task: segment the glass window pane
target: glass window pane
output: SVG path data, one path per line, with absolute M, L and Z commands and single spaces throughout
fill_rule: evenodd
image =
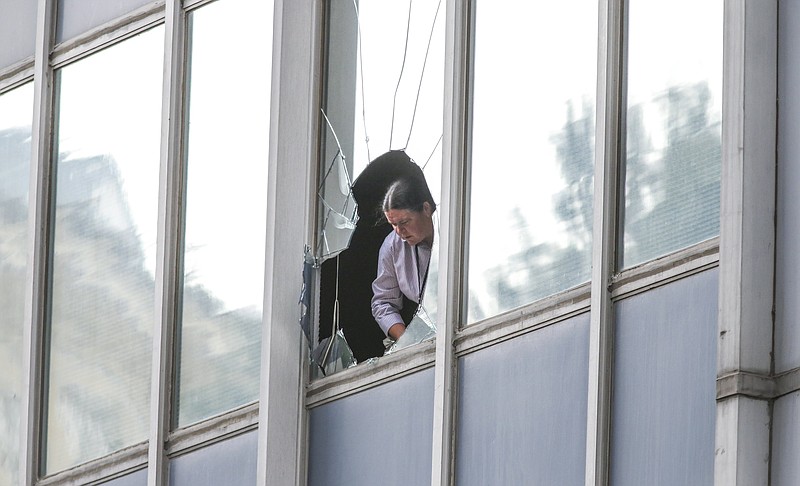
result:
M 472 119 L 471 192 L 468 250 L 468 322 L 474 322 L 528 303 L 587 281 L 590 275 L 593 178 L 594 106 L 596 78 L 597 1 L 575 0 L 552 2 L 503 1 L 477 2 L 475 15 L 474 88 Z
M 57 471 L 147 439 L 148 430 L 152 336 L 154 317 L 154 285 L 158 200 L 160 124 L 162 76 L 163 27 L 159 27 L 70 65 L 57 72 L 58 94 L 55 218 L 46 439 L 46 473 Z
M 189 21 L 191 35 L 189 108 L 183 292 L 178 392 L 178 423 L 182 426 L 257 400 L 259 388 L 260 325 L 262 320 L 268 159 L 270 58 L 262 53 L 270 52 L 272 3 L 255 0 L 227 0 L 206 6 L 190 14 Z M 227 85 L 223 96 L 219 90 Z
M 689 0 L 658 2 L 630 0 L 629 22 L 626 141 L 626 196 L 624 214 L 624 248 L 619 267 L 629 267 L 719 235 L 721 144 L 722 41 L 723 0 L 696 2 Z
M 391 232 L 391 226 L 385 222 L 381 204 L 388 187 L 399 178 L 413 176 L 427 184 L 432 204 L 440 202 L 441 150 L 443 99 L 445 3 L 438 0 L 410 2 L 364 1 L 328 1 L 325 91 L 322 110 L 324 115 L 318 206 L 318 233 L 314 253 L 321 265 L 318 333 L 309 337 L 314 344 L 331 336 L 335 330 L 334 309 L 338 309 L 340 328 L 358 362 L 384 354 L 387 328 L 402 320 L 412 332 L 406 334 L 394 349 L 431 337 L 436 317 L 436 288 L 438 263 L 438 210 L 425 217 L 425 224 L 432 223 L 432 245 L 414 243 L 422 256 L 416 269 L 404 274 L 414 281 L 413 289 L 398 283 L 399 278 L 390 275 L 386 287 L 396 290 L 397 298 L 390 310 L 386 299 L 380 301 L 385 317 L 379 326 L 371 307 L 381 245 Z M 412 321 L 421 294 L 427 320 Z M 411 258 L 411 245 L 400 242 L 394 248 Z M 394 313 L 401 308 L 401 319 Z M 409 261 L 401 257 L 392 262 Z
M 718 270 L 711 270 L 623 300 L 616 304 L 611 445 L 611 484 L 618 486 L 666 486 L 694 484 L 700 485 L 713 484 L 716 404 L 716 367 Z
M 20 400 L 22 390 L 24 309 L 28 251 L 27 229 L 28 223 L 28 195 L 31 152 L 31 117 L 33 105 L 33 84 L 29 83 L 21 87 L 0 95 L 0 371 L 0 455 L 0 484 L 17 484 L 18 468 Z
M 35 43 L 37 2 L 29 0 L 0 0 L 0 70 L 28 57 L 32 57 L 34 53 Z
M 152 0 L 58 0 L 56 42 L 60 43 L 94 28 L 152 2 Z

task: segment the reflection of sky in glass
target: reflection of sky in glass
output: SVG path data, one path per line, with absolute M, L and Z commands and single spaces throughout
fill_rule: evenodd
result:
M 31 82 L 18 88 L 0 95 L 0 130 L 5 130 L 11 128 L 23 127 L 30 130 L 33 107 L 33 87 Z
M 58 150 L 65 160 L 102 155 L 112 156 L 118 167 L 128 167 L 121 181 L 132 220 L 145 251 L 146 269 L 155 274 L 156 240 L 156 226 L 149 223 L 158 208 L 158 182 L 148 170 L 136 170 L 143 161 L 159 155 L 160 133 L 159 118 L 152 120 L 151 106 L 143 107 L 142 100 L 156 100 L 160 108 L 161 82 L 142 83 L 142 78 L 156 73 L 143 73 L 139 76 L 115 76 L 112 82 L 97 82 L 97 63 L 103 63 L 103 71 L 110 74 L 129 71 L 131 63 L 141 63 L 150 53 L 163 51 L 163 35 L 159 37 L 161 30 L 157 29 L 137 37 L 137 42 L 117 44 L 112 51 L 102 51 L 92 57 L 93 61 L 74 63 L 63 71 L 68 74 L 69 90 L 60 100 L 61 119 L 68 122 L 59 126 Z M 161 64 L 149 63 L 157 72 L 160 81 Z M 103 113 L 89 109 L 94 106 Z
M 544 275 L 511 275 L 524 264 L 525 252 L 539 245 L 546 245 L 552 252 L 573 245 L 582 253 L 589 253 L 585 228 L 581 234 L 570 233 L 568 225 L 553 211 L 558 194 L 569 188 L 561 173 L 556 137 L 562 132 L 568 120 L 568 109 L 573 109 L 573 119 L 588 118 L 593 125 L 597 30 L 597 4 L 587 0 L 554 2 L 479 2 L 476 8 L 472 152 L 472 181 L 469 246 L 469 320 L 473 321 L 531 301 L 538 297 L 536 289 L 521 290 L 518 298 L 504 303 L 502 285 L 514 287 L 546 285 Z M 560 283 L 551 284 L 563 289 L 581 282 L 583 275 L 562 275 Z M 539 265 L 555 265 L 544 255 Z
M 0 426 L 0 473 L 0 484 L 16 484 L 18 449 L 22 368 L 22 332 L 24 324 L 24 292 L 26 280 L 27 256 L 27 208 L 28 178 L 30 163 L 30 140 L 33 93 L 32 82 L 21 87 L 0 95 L 0 369 Z
M 272 12 L 264 2 L 227 0 L 201 9 L 192 16 L 193 28 L 191 70 L 188 149 L 188 188 L 185 269 L 187 284 L 201 285 L 222 301 L 228 310 L 254 305 L 260 313 L 263 297 L 263 281 L 269 124 L 270 62 L 254 62 L 254 53 L 243 46 L 261 45 L 260 53 L 271 38 L 268 34 Z M 242 11 L 258 19 L 257 36 L 242 25 Z M 219 29 L 236 24 L 222 37 Z
M 164 32 L 162 25 L 65 67 L 57 72 L 59 106 L 56 119 L 56 195 L 47 405 L 46 472 L 54 472 L 144 440 L 148 430 L 150 369 L 155 290 L 153 278 L 158 207 L 159 151 Z
M 181 302 L 180 347 L 177 417 L 178 426 L 183 426 L 257 400 L 259 383 L 260 330 L 262 319 L 267 198 L 267 181 L 271 68 L 270 57 L 260 53 L 271 52 L 272 3 L 258 0 L 225 0 L 206 5 L 190 13 L 189 94 L 186 175 L 186 195 L 183 296 Z
M 668 87 L 685 85 L 705 80 L 710 82 L 713 94 L 711 111 L 717 114 L 717 119 L 721 114 L 721 96 L 723 4 L 722 0 L 706 1 L 677 0 L 669 2 L 632 1 L 629 7 L 628 79 L 628 105 L 653 101 L 654 97 L 665 94 Z M 664 134 L 654 130 L 651 134 L 655 148 L 661 148 L 665 145 Z M 648 109 L 658 110 L 657 104 L 653 103 Z M 660 118 L 660 112 L 649 115 Z M 675 35 L 677 28 L 681 35 Z

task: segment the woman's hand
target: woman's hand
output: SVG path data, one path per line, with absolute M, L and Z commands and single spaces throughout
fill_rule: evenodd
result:
M 389 337 L 395 341 L 396 341 L 402 336 L 406 329 L 404 324 L 400 323 L 395 323 L 389 328 L 388 333 Z

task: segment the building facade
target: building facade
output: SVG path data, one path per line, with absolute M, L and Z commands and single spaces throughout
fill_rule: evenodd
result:
M 17 485 L 512 485 L 800 485 L 800 262 L 796 251 L 800 221 L 792 196 L 800 185 L 799 70 L 793 61 L 800 50 L 800 4 L 795 0 L 722 0 L 658 4 L 637 0 L 540 2 L 428 0 L 418 2 L 239 0 L 0 1 L 0 443 L 0 484 Z M 423 303 L 436 334 L 383 356 L 320 371 L 313 350 L 327 331 L 319 325 L 327 295 L 318 270 L 346 247 L 356 222 L 352 183 L 371 160 L 390 150 L 403 150 L 421 167 L 437 202 L 436 243 Z M 336 299 L 349 283 L 337 276 Z

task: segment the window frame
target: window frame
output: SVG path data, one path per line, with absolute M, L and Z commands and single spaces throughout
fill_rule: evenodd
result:
M 32 58 L 0 71 L 0 94 L 30 81 L 34 82 L 34 105 L 32 125 L 32 160 L 29 195 L 30 201 L 28 244 L 31 250 L 26 281 L 25 324 L 23 331 L 23 394 L 21 398 L 20 479 L 26 485 L 82 484 L 114 479 L 147 468 L 149 485 L 166 484 L 169 459 L 201 447 L 254 430 L 259 425 L 259 402 L 253 402 L 180 429 L 171 426 L 172 380 L 176 353 L 174 347 L 177 278 L 176 269 L 181 201 L 183 114 L 186 41 L 184 31 L 186 13 L 214 0 L 197 0 L 181 4 L 180 0 L 156 1 L 59 44 L 54 43 L 56 0 L 39 0 L 37 4 L 36 54 Z M 42 444 L 46 398 L 43 385 L 46 381 L 47 333 L 50 269 L 52 246 L 54 181 L 51 176 L 53 168 L 53 115 L 55 108 L 54 71 L 161 24 L 166 25 L 162 98 L 161 156 L 159 182 L 159 217 L 156 280 L 156 320 L 153 331 L 153 354 L 151 373 L 150 421 L 148 439 L 68 469 L 44 476 L 41 467 L 44 451 Z
M 462 326 L 465 301 L 463 297 L 465 277 L 464 262 L 467 249 L 464 238 L 469 226 L 468 194 L 469 190 L 470 127 L 473 26 L 476 0 L 465 2 L 447 0 L 445 91 L 441 214 L 440 221 L 440 273 L 438 283 L 440 320 L 435 343 L 423 343 L 382 358 L 368 369 L 362 365 L 306 383 L 305 406 L 310 409 L 434 366 L 435 378 L 432 485 L 448 485 L 453 474 L 456 408 L 456 364 L 459 357 L 586 312 L 590 313 L 589 375 L 586 454 L 586 484 L 605 485 L 608 481 L 611 408 L 611 368 L 613 361 L 613 302 L 719 266 L 719 236 L 628 268 L 617 270 L 616 261 L 622 238 L 619 226 L 619 207 L 624 204 L 624 169 L 622 133 L 625 85 L 626 0 L 598 0 L 597 87 L 595 137 L 595 185 L 591 281 L 467 326 Z

